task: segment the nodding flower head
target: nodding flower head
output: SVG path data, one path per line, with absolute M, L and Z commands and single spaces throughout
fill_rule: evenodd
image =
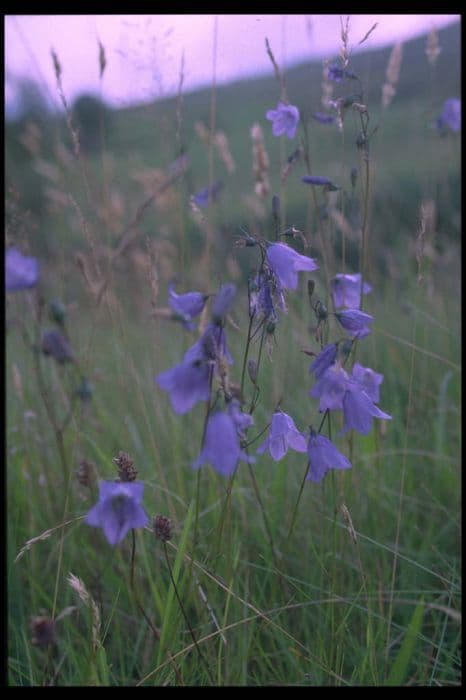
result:
M 362 281 L 360 273 L 352 274 L 343 274 L 339 273 L 331 280 L 330 285 L 335 309 L 343 307 L 354 309 L 358 309 L 360 305 L 361 295 L 361 285 Z M 362 292 L 364 295 L 372 292 L 372 287 L 365 281 L 362 285 Z
M 240 459 L 246 462 L 254 462 L 254 458 L 250 457 L 241 449 L 237 423 L 231 414 L 218 411 L 210 416 L 207 423 L 204 442 L 201 453 L 196 461 L 192 465 L 195 470 L 205 463 L 210 463 L 217 472 L 224 476 L 230 476 L 235 470 Z
M 188 292 L 184 294 L 177 294 L 174 290 L 174 285 L 170 283 L 168 291 L 169 304 L 176 317 L 180 319 L 185 327 L 191 331 L 194 327 L 193 318 L 199 315 L 202 311 L 209 296 L 198 292 Z
M 84 518 L 84 522 L 90 526 L 102 528 L 105 536 L 110 545 L 116 545 L 124 539 L 130 529 L 144 527 L 149 523 L 149 519 L 143 508 L 142 503 L 144 484 L 136 481 L 126 483 L 102 481 L 99 485 L 99 502 L 91 508 Z
M 311 430 L 307 448 L 309 460 L 309 469 L 306 479 L 320 483 L 329 469 L 348 469 L 352 466 L 348 459 L 341 453 L 337 449 L 329 439 Z
M 201 190 L 192 196 L 192 200 L 198 207 L 203 208 L 207 208 L 209 204 L 209 200 L 211 202 L 215 201 L 223 187 L 223 182 L 219 181 L 210 187 L 207 187 Z
M 317 356 L 310 366 L 309 371 L 314 373 L 316 379 L 319 379 L 326 370 L 335 362 L 337 355 L 337 345 L 333 343 L 325 346 L 321 352 Z
M 298 253 L 292 248 L 282 243 L 275 243 L 268 246 L 266 253 L 269 266 L 278 279 L 282 287 L 293 290 L 297 288 L 298 282 L 298 271 L 313 271 L 319 268 L 313 259 Z
M 357 338 L 363 338 L 370 334 L 369 324 L 373 322 L 373 316 L 356 309 L 350 309 L 334 313 L 335 316 L 340 324 L 350 337 Z
M 268 450 L 274 461 L 279 461 L 285 456 L 289 448 L 299 452 L 306 452 L 307 447 L 305 437 L 298 431 L 292 418 L 282 411 L 276 411 L 272 417 L 271 425 L 268 437 L 257 449 L 257 453 L 261 454 Z
M 352 429 L 362 434 L 367 435 L 372 429 L 372 418 L 390 420 L 391 416 L 378 408 L 368 394 L 363 388 L 359 380 L 350 379 L 347 385 L 347 389 L 344 395 L 342 403 L 344 418 L 343 434 Z M 374 387 L 374 383 L 372 383 L 372 396 L 377 395 L 376 391 L 378 387 Z
M 272 132 L 274 136 L 286 135 L 289 139 L 293 139 L 296 133 L 300 117 L 298 108 L 292 105 L 289 105 L 279 102 L 276 110 L 268 110 L 266 114 L 267 119 L 272 122 Z
M 160 388 L 169 393 L 172 407 L 177 414 L 184 414 L 191 410 L 198 401 L 208 401 L 210 394 L 210 387 L 213 370 L 219 371 L 219 363 L 226 361 L 230 365 L 233 361 L 227 347 L 225 332 L 222 326 L 209 324 L 201 337 L 185 354 L 180 364 L 157 375 L 156 382 Z

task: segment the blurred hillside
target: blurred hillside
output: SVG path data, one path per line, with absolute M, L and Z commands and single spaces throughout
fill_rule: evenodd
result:
M 210 167 L 212 179 L 225 183 L 213 214 L 215 227 L 228 239 L 237 234 L 241 225 L 270 226 L 270 197 L 280 192 L 287 224 L 305 228 L 308 193 L 299 180 L 306 170 L 303 160 L 296 163 L 284 185 L 280 181 L 280 167 L 298 144 L 273 138 L 264 113 L 279 101 L 279 87 L 273 77 L 247 80 L 216 88 L 213 103 L 210 89 L 113 112 L 93 96 L 81 96 L 72 107 L 73 124 L 80 137 L 81 161 L 74 158 L 72 139 L 64 118 L 52 119 L 34 89 L 30 110 L 18 121 L 6 124 L 7 229 L 14 238 L 17 210 L 27 213 L 35 248 L 51 255 L 58 249 L 83 246 L 82 230 L 70 220 L 70 192 L 94 229 L 94 235 L 110 245 L 154 188 L 169 171 L 170 164 L 183 152 L 187 157 L 187 169 L 175 183 L 177 218 L 180 208 L 186 213 L 185 229 L 195 238 L 198 232 L 189 209 L 190 196 L 208 185 Z M 440 54 L 434 67 L 428 63 L 425 52 L 426 36 L 406 43 L 395 98 L 382 116 L 381 95 L 391 48 L 360 53 L 351 60 L 350 69 L 360 77 L 372 129 L 377 127 L 371 142 L 372 182 L 374 229 L 382 221 L 377 241 L 394 243 L 407 230 L 415 229 L 421 199 L 436 199 L 439 232 L 449 238 L 459 238 L 460 214 L 460 157 L 459 140 L 438 134 L 434 125 L 445 98 L 460 95 L 460 24 L 439 31 Z M 313 173 L 332 178 L 345 192 L 350 190 L 350 169 L 359 166 L 357 149 L 358 115 L 349 109 L 342 136 L 334 126 L 323 126 L 311 118 L 312 112 L 321 111 L 322 62 L 313 61 L 288 70 L 285 81 L 290 102 L 298 106 L 304 123 L 308 125 L 309 147 Z M 255 197 L 250 130 L 255 121 L 261 124 L 270 161 L 270 196 L 262 201 Z M 215 128 L 224 132 L 236 166 L 230 173 L 215 149 L 210 166 L 208 148 L 199 136 L 199 122 L 207 128 L 214 113 Z M 160 234 L 161 217 L 150 218 L 149 213 L 143 228 L 145 235 L 170 235 L 170 231 Z M 335 85 L 334 96 L 344 96 L 355 90 L 356 80 Z M 173 210 L 164 212 L 168 230 L 173 222 Z M 72 71 L 74 66 L 62 66 L 65 71 Z

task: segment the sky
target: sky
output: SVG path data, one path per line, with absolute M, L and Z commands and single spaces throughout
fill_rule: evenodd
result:
M 183 91 L 187 92 L 211 84 L 214 76 L 217 84 L 270 73 L 273 69 L 265 48 L 266 36 L 281 68 L 285 69 L 309 59 L 337 57 L 340 48 L 341 20 L 340 15 L 207 15 L 9 15 L 5 17 L 5 97 L 7 113 L 14 111 L 17 77 L 26 75 L 38 83 L 53 105 L 60 107 L 51 57 L 51 48 L 55 51 L 61 63 L 63 88 L 69 103 L 82 92 L 92 92 L 117 107 L 176 94 L 183 74 Z M 460 19 L 460 15 L 366 15 L 350 15 L 350 46 L 357 50 L 358 44 L 376 22 L 377 26 L 359 50 L 384 46 L 428 32 L 434 26 L 439 29 Z M 107 64 L 102 81 L 99 80 L 98 41 L 104 46 Z

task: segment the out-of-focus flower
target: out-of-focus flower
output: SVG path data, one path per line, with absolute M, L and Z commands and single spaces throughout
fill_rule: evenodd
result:
M 207 187 L 201 190 L 192 196 L 192 200 L 198 207 L 203 208 L 207 208 L 209 204 L 209 199 L 212 203 L 216 199 L 223 187 L 223 181 L 219 181 L 211 186 L 212 187 Z
M 174 284 L 169 284 L 168 293 L 169 304 L 176 316 L 182 321 L 184 326 L 190 330 L 194 329 L 194 325 L 191 320 L 201 313 L 205 305 L 208 296 L 199 292 L 188 292 L 184 294 L 177 294 L 174 290 Z
M 60 365 L 74 360 L 74 355 L 70 344 L 63 334 L 52 328 L 51 330 L 45 331 L 42 336 L 41 347 L 43 354 L 52 356 Z
M 353 309 L 358 309 L 360 304 L 361 296 L 361 273 L 351 274 L 340 274 L 336 275 L 334 279 L 331 280 L 330 285 L 335 308 L 345 307 Z M 364 282 L 362 286 L 362 291 L 364 295 L 372 292 L 372 287 L 368 283 Z
M 344 69 L 336 64 L 333 64 L 328 67 L 327 75 L 329 80 L 336 82 L 341 82 L 344 78 L 353 79 L 357 79 L 357 77 L 354 73 Z
M 311 430 L 311 432 L 307 448 L 309 459 L 309 469 L 306 479 L 320 483 L 329 469 L 348 469 L 352 466 L 348 459 L 342 454 L 341 454 L 329 439 Z
M 327 125 L 335 123 L 335 118 L 331 115 L 320 112 L 315 112 L 311 115 L 315 120 L 322 124 Z
M 341 189 L 333 183 L 329 178 L 321 176 L 316 176 L 308 175 L 302 177 L 301 180 L 303 183 L 318 186 L 322 186 L 327 191 L 336 191 Z
M 391 416 L 378 408 L 358 382 L 350 380 L 343 398 L 342 404 L 344 416 L 344 424 L 342 434 L 352 429 L 365 435 L 369 433 L 372 427 L 372 418 L 376 418 L 390 420 Z
M 227 476 L 231 475 L 235 470 L 239 460 L 251 463 L 255 461 L 254 458 L 248 456 L 240 447 L 240 440 L 234 418 L 230 414 L 221 412 L 216 412 L 209 417 L 207 424 L 204 443 L 201 453 L 197 460 L 192 465 L 194 469 L 201 467 L 205 462 L 210 463 L 215 470 L 222 475 Z
M 212 319 L 215 324 L 221 323 L 229 311 L 236 295 L 236 286 L 232 283 L 227 283 L 222 285 L 213 302 L 212 309 Z
M 274 136 L 286 135 L 289 139 L 293 139 L 296 133 L 300 117 L 297 107 L 279 102 L 276 110 L 268 110 L 266 114 L 267 119 L 272 122 L 272 132 Z
M 130 530 L 134 528 L 141 528 L 148 524 L 149 519 L 143 508 L 142 503 L 144 484 L 136 481 L 127 483 L 102 481 L 99 485 L 99 502 L 91 508 L 84 518 L 84 522 L 90 526 L 102 528 L 105 536 L 110 545 L 115 545 L 121 542 Z
M 6 252 L 5 259 L 5 287 L 7 292 L 12 292 L 32 288 L 37 284 L 39 276 L 39 267 L 38 260 L 33 257 L 24 255 L 17 249 L 13 247 Z
M 314 373 L 316 379 L 319 379 L 326 370 L 335 362 L 337 355 L 337 345 L 333 343 L 325 346 L 321 352 L 317 356 L 315 360 L 310 364 L 309 371 Z
M 310 184 L 320 186 L 329 185 L 333 184 L 329 178 L 321 176 L 316 176 L 308 175 L 301 178 L 302 182 L 306 184 Z
M 267 249 L 266 254 L 269 265 L 274 273 L 277 277 L 282 287 L 293 290 L 297 288 L 299 271 L 313 271 L 319 268 L 313 259 L 298 253 L 292 248 L 282 243 L 273 243 Z
M 378 373 L 371 369 L 364 367 L 358 363 L 355 363 L 352 370 L 352 377 L 360 386 L 374 403 L 379 403 L 380 397 L 380 392 L 379 387 L 384 378 L 383 374 Z
M 290 448 L 298 452 L 306 452 L 307 446 L 305 437 L 298 431 L 292 418 L 282 411 L 278 411 L 273 414 L 269 435 L 257 450 L 257 454 L 261 454 L 268 450 L 275 461 L 281 460 Z
M 459 132 L 461 129 L 461 100 L 457 98 L 450 98 L 445 101 L 441 114 L 437 119 L 437 128 L 441 131 L 449 130 L 455 132 Z
M 54 620 L 47 616 L 44 615 L 40 616 L 35 616 L 31 617 L 29 624 L 31 632 L 31 643 L 34 645 L 44 649 L 53 644 L 54 644 L 56 636 L 56 628 Z
M 337 319 L 337 320 L 347 333 L 352 337 L 363 338 L 370 334 L 370 330 L 367 325 L 373 322 L 373 316 L 356 309 L 350 309 L 334 313 Z

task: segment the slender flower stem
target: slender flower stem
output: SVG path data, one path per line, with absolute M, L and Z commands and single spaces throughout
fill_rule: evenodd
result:
M 243 360 L 241 378 L 240 395 L 243 396 L 245 376 L 246 369 L 249 350 L 252 334 L 252 327 L 255 314 L 251 313 L 249 320 L 248 331 Z
M 201 661 L 209 678 L 210 683 L 214 686 L 215 684 L 212 674 L 205 658 L 199 646 L 182 601 L 179 595 L 175 580 L 174 579 L 167 548 L 166 542 L 163 542 L 164 554 L 171 582 L 179 605 L 185 621 L 188 628 L 195 647 Z
M 156 639 L 160 641 L 160 630 L 154 626 L 148 615 L 146 613 L 138 596 L 135 585 L 135 566 L 136 544 L 134 529 L 131 530 L 132 540 L 131 560 L 130 569 L 130 585 L 134 598 L 137 607 L 143 616 L 148 625 L 152 631 Z
M 294 508 L 292 517 L 290 525 L 287 536 L 287 540 L 290 538 L 293 531 L 297 515 L 298 508 L 301 498 L 305 484 L 307 475 L 310 467 L 310 464 L 308 460 L 301 484 L 296 503 Z

